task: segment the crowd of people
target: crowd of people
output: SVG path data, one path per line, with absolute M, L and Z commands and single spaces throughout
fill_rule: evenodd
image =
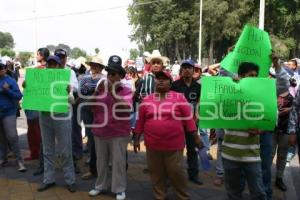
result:
M 214 141 L 217 145 L 216 177 L 213 183 L 217 186 L 225 186 L 227 199 L 234 200 L 242 199 L 242 193 L 247 183 L 252 199 L 272 199 L 271 168 L 273 159 L 276 154 L 276 186 L 284 192 L 288 189 L 283 180 L 285 166 L 293 159 L 300 144 L 299 126 L 300 96 L 300 70 L 296 58 L 282 64 L 277 56 L 272 55 L 272 66 L 270 70 L 270 78 L 276 79 L 278 112 L 278 121 L 274 131 L 265 131 L 256 129 L 244 130 L 213 129 L 209 130 L 198 128 L 199 120 L 197 115 L 201 92 L 201 76 L 230 76 L 235 82 L 245 78 L 257 77 L 260 68 L 254 63 L 241 63 L 236 75 L 225 70 L 218 64 L 203 68 L 191 59 L 177 62 L 171 67 L 168 59 L 155 50 L 152 54 L 145 52 L 143 57 L 145 64 L 142 72 L 133 64 L 123 66 L 121 57 L 114 55 L 109 58 L 107 66 L 98 54 L 89 62 L 84 62 L 77 66 L 67 66 L 68 55 L 64 49 L 56 49 L 53 56 L 47 48 L 39 48 L 36 54 L 38 65 L 33 67 L 39 69 L 69 69 L 71 76 L 68 88 L 69 113 L 58 113 L 33 110 L 25 110 L 28 128 L 27 135 L 30 155 L 23 159 L 19 145 L 16 121 L 19 114 L 22 94 L 18 85 L 19 69 L 9 62 L 0 60 L 0 164 L 3 168 L 8 161 L 7 157 L 9 150 L 15 155 L 19 172 L 26 172 L 24 161 L 38 159 L 39 165 L 33 175 L 43 175 L 43 181 L 37 190 L 41 192 L 55 186 L 55 171 L 56 155 L 61 159 L 67 189 L 71 192 L 77 191 L 75 174 L 81 173 L 76 161 L 82 159 L 84 151 L 88 152 L 88 158 L 86 162 L 89 166 L 88 171 L 81 176 L 84 181 L 96 177 L 95 185 L 89 192 L 89 196 L 96 196 L 108 190 L 116 194 L 116 200 L 126 199 L 128 159 L 127 145 L 132 139 L 136 154 L 140 149 L 140 143 L 143 139 L 146 149 L 146 159 L 147 167 L 144 171 L 149 173 L 153 187 L 154 198 L 158 200 L 167 198 L 168 180 L 173 189 L 176 197 L 181 200 L 189 199 L 184 163 L 184 148 L 187 150 L 187 168 L 188 180 L 195 184 L 202 185 L 199 173 L 199 164 L 198 151 L 204 148 L 208 149 Z M 86 147 L 83 143 L 82 135 L 83 129 L 87 138 Z M 23 88 L 29 87 L 25 80 L 22 84 Z

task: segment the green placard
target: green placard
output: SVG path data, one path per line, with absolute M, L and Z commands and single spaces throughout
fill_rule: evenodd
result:
M 234 50 L 225 57 L 221 62 L 221 66 L 227 70 L 233 73 L 237 73 L 238 71 L 239 64 L 243 62 L 251 62 L 256 64 L 259 66 L 259 70 L 258 77 L 268 77 L 269 72 L 272 62 L 270 57 L 272 50 L 269 34 L 262 30 L 252 26 L 246 25 L 242 32 L 241 36 L 240 36 L 238 41 L 235 46 Z
M 237 83 L 228 77 L 202 77 L 202 83 L 200 105 L 200 115 L 199 126 L 202 128 L 215 128 L 238 129 L 246 129 L 255 128 L 263 130 L 273 130 L 276 124 L 277 112 L 276 87 L 275 80 L 267 78 L 244 78 Z
M 31 69 L 26 69 L 26 73 L 25 78 L 26 85 L 23 96 L 23 100 L 22 105 L 23 109 L 39 111 L 55 112 L 60 113 L 64 113 L 68 112 L 68 95 L 67 88 L 69 84 L 70 80 L 70 70 L 66 69 L 45 69 L 29 68 Z

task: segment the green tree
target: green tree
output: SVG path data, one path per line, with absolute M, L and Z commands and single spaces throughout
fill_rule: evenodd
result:
M 199 26 L 199 0 L 168 0 L 160 1 L 155 3 L 137 6 L 137 3 L 142 3 L 146 0 L 136 0 L 128 7 L 128 15 L 130 23 L 133 28 L 133 33 L 129 38 L 137 43 L 141 51 L 151 51 L 154 49 L 158 49 L 172 60 L 176 59 L 178 60 L 190 57 L 196 59 L 198 54 Z M 221 59 L 227 52 L 228 47 L 234 45 L 238 38 L 243 28 L 247 24 L 258 25 L 259 13 L 259 0 L 210 0 L 208 1 L 203 1 L 202 51 L 203 57 L 208 57 L 211 63 L 214 58 Z M 283 48 L 282 55 L 289 57 L 300 56 L 300 0 L 266 0 L 266 11 L 265 30 L 270 33 L 275 48 Z
M 132 60 L 136 60 L 137 56 L 138 58 L 140 54 L 139 50 L 135 49 L 130 49 L 130 59 Z
M 0 48 L 14 48 L 14 40 L 11 34 L 7 32 L 0 32 Z
M 54 45 L 47 45 L 46 47 L 50 52 L 54 53 L 54 52 L 57 47 Z
M 6 48 L 4 48 L 0 50 L 1 54 L 1 56 L 7 56 L 11 58 L 14 58 L 16 54 L 13 50 Z
M 68 56 L 71 55 L 71 47 L 65 44 L 60 43 L 60 44 L 57 45 L 56 49 L 64 49 L 67 53 Z
M 95 50 L 95 54 L 98 54 L 100 52 L 99 48 L 95 48 L 94 52 Z
M 75 47 L 71 50 L 71 54 L 70 57 L 77 59 L 77 58 L 82 57 L 86 57 L 86 55 L 87 55 L 85 51 L 77 47 Z
M 296 0 L 266 0 L 266 30 L 279 38 L 276 38 L 282 42 L 282 43 L 286 43 L 289 48 L 290 53 L 288 57 L 293 57 L 300 56 L 299 46 L 300 44 L 300 34 L 299 36 L 300 28 L 300 1 Z
M 177 59 L 178 60 L 184 59 L 188 57 L 194 57 L 197 44 L 196 43 L 196 31 L 194 31 L 197 15 L 196 0 L 189 0 L 189 4 L 184 0 L 166 0 L 142 6 L 135 6 L 137 2 L 144 2 L 142 1 L 135 1 L 128 9 L 128 11 L 130 22 L 134 29 L 131 39 L 137 42 L 139 46 L 143 45 L 142 51 L 151 51 L 154 49 L 159 49 L 161 53 L 168 56 L 173 60 Z
M 31 52 L 20 52 L 18 56 L 22 66 L 24 67 L 28 65 L 28 62 L 32 54 Z

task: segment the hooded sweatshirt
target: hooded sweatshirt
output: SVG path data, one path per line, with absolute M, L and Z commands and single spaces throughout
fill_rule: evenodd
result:
M 10 77 L 6 75 L 0 78 L 0 118 L 12 115 L 16 115 L 17 110 L 18 106 L 18 101 L 22 99 L 22 95 L 17 84 L 15 80 Z M 8 89 L 4 89 L 3 87 L 6 82 L 9 86 L 9 88 Z

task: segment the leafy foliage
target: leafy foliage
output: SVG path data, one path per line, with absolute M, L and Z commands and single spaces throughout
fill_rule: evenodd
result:
M 0 48 L 14 48 L 14 40 L 11 34 L 6 32 L 1 32 L 0 30 Z
M 130 49 L 130 59 L 132 60 L 136 60 L 136 59 L 140 54 L 139 50 L 135 49 Z
M 13 50 L 6 48 L 2 48 L 4 49 L 0 49 L 1 55 L 2 56 L 7 56 L 11 58 L 14 58 L 16 54 Z
M 31 52 L 19 52 L 19 59 L 21 63 L 22 66 L 27 66 L 29 60 L 32 54 Z
M 172 60 L 179 60 L 187 58 L 197 59 L 198 55 L 199 25 L 199 0 L 166 0 L 150 4 L 140 6 L 136 6 L 136 3 L 142 3 L 147 0 L 136 0 L 128 7 L 128 14 L 130 23 L 133 27 L 132 40 L 137 42 L 141 51 L 151 51 L 154 49 L 158 49 Z M 204 57 L 221 59 L 227 51 L 228 47 L 234 45 L 237 40 L 239 35 L 246 24 L 258 25 L 259 11 L 259 0 L 203 0 L 203 8 L 202 53 Z M 290 57 L 299 56 L 300 32 L 300 0 L 266 0 L 265 30 L 269 32 L 271 36 L 274 50 L 284 57 Z
M 86 57 L 86 55 L 87 55 L 85 51 L 77 47 L 74 47 L 71 51 L 71 56 L 70 57 L 77 59 L 77 58 L 82 57 Z

